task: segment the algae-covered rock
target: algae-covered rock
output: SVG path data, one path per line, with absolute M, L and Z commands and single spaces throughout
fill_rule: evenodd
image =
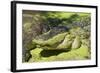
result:
M 69 52 L 62 53 L 57 56 L 58 60 L 76 60 L 87 59 L 87 58 L 90 54 L 88 51 L 88 47 L 86 45 L 82 45 L 81 47 L 75 50 L 73 50 Z
M 22 61 L 24 62 L 28 62 L 31 56 L 32 55 L 28 52 L 30 51 L 26 51 L 25 53 Z
M 62 33 L 57 35 L 50 39 L 46 41 L 47 45 L 50 45 L 51 46 L 61 42 L 62 41 L 63 41 L 65 37 L 68 33 L 66 32 L 64 33 Z
M 30 42 L 24 47 L 28 48 L 25 50 L 30 50 L 34 48 L 36 48 L 36 44 L 31 42 Z
M 35 39 L 36 39 L 39 40 L 37 39 L 47 40 L 52 37 L 50 33 L 51 31 L 50 29 L 49 31 L 44 33 L 40 35 L 35 37 Z
M 40 60 L 41 54 L 40 56 L 40 52 L 44 49 L 38 48 L 36 48 L 32 50 L 31 49 L 30 53 L 32 57 L 30 58 L 29 62 L 32 62 Z
M 72 44 L 72 46 L 71 48 L 73 49 L 76 49 L 80 47 L 81 45 L 80 37 L 78 36 L 77 35 Z
M 64 33 L 62 33 L 55 36 L 45 41 L 42 39 L 40 39 L 36 40 L 38 39 L 33 39 L 32 42 L 42 46 L 47 46 L 45 45 L 52 46 L 58 43 L 59 43 L 64 40 L 64 38 L 67 34 L 67 32 Z
M 57 46 L 58 49 L 62 49 L 69 50 L 71 49 L 71 45 L 73 41 L 73 36 L 69 34 L 67 35 L 66 36 L 63 42 Z
M 30 51 L 30 52 L 32 56 L 37 55 L 35 56 L 39 56 L 40 52 L 44 49 L 38 48 L 36 48 Z
M 83 39 L 87 37 L 87 32 L 81 28 L 79 27 L 75 27 L 77 28 L 70 29 L 69 33 L 70 31 L 70 35 L 71 34 L 75 36 L 76 38 L 76 36 L 80 36 L 81 39 Z
M 52 61 L 56 61 L 56 56 L 52 56 L 48 57 L 42 57 L 40 61 L 41 62 L 46 62 L 44 61 L 48 62 Z
M 86 39 L 82 39 L 81 42 L 82 40 L 82 44 L 87 45 L 90 49 L 91 47 L 91 45 L 90 38 Z
M 44 62 L 55 61 L 70 60 L 81 60 L 90 59 L 90 55 L 89 48 L 86 42 L 87 41 L 89 40 L 85 40 L 81 38 L 80 34 L 76 35 L 75 35 L 71 33 L 65 32 L 66 33 L 61 33 L 54 36 L 46 40 L 41 38 L 42 37 L 37 38 L 32 40 L 32 44 L 34 44 L 36 48 L 30 51 L 30 53 L 32 57 L 30 58 L 29 62 Z M 47 54 L 46 52 L 44 57 L 43 55 L 44 51 L 43 53 L 44 50 L 49 51 L 51 50 L 53 54 L 53 51 L 63 50 L 63 52 L 61 52 L 55 55 L 47 56 L 45 55 L 48 55 L 48 52 Z M 45 35 L 49 33 L 50 31 L 46 33 L 43 34 Z
M 46 41 L 45 41 L 41 39 L 40 39 L 36 40 L 38 39 L 33 39 L 32 42 L 33 43 L 37 44 L 35 45 L 45 46 L 46 45 Z
M 55 47 L 45 46 L 43 47 L 42 48 L 42 49 L 47 50 L 57 50 L 57 48 Z
M 23 19 L 22 32 L 23 30 L 22 39 L 23 37 L 22 42 L 22 61 L 25 62 L 47 62 L 52 61 L 73 60 L 77 60 L 90 59 L 91 47 L 90 34 L 91 30 L 91 14 L 89 13 L 72 13 L 70 12 L 66 14 L 65 12 L 59 12 L 61 13 L 55 12 L 43 12 L 39 11 L 23 10 Z
M 75 51 L 75 54 L 76 52 L 79 56 L 88 57 L 90 54 L 89 50 L 88 52 L 89 49 L 87 45 L 82 45 L 80 48 Z
M 90 53 L 88 51 L 88 47 L 85 45 L 81 45 L 81 47 L 75 50 L 67 51 L 61 53 L 57 55 L 47 57 L 43 57 L 40 53 L 44 50 L 41 48 L 37 48 L 31 51 L 32 58 L 28 61 L 31 62 L 43 62 L 56 61 L 69 60 L 84 60 L 89 59 Z
M 66 32 L 68 32 L 69 28 L 68 30 L 67 26 L 54 26 L 56 27 L 51 27 L 49 31 L 48 29 L 48 31 L 41 34 L 34 39 L 40 39 L 47 40 L 59 34 Z M 45 28 L 42 29 L 45 30 Z
M 23 25 L 24 31 L 28 33 L 29 32 L 32 25 L 32 23 L 26 23 Z

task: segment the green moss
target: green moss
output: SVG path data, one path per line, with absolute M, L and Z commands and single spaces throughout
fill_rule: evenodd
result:
M 32 56 L 37 55 L 38 56 L 43 49 L 41 48 L 36 48 L 30 51 L 30 52 Z
M 37 39 L 39 40 L 35 39 L 33 40 L 32 41 L 32 42 L 38 45 L 44 46 L 45 44 L 46 46 L 46 41 L 45 41 L 41 39 Z
M 90 55 L 89 51 L 87 50 L 89 50 L 88 46 L 84 45 L 83 44 L 80 48 L 75 51 L 75 53 L 76 53 L 80 56 L 86 57 Z
M 32 58 L 28 61 L 31 62 L 43 62 L 47 61 L 45 62 L 54 61 L 58 61 L 62 60 L 60 61 L 65 60 L 83 60 L 87 59 L 87 58 L 90 54 L 88 51 L 88 47 L 86 45 L 82 45 L 81 47 L 75 50 L 72 50 L 68 52 L 64 52 L 54 56 L 46 57 L 41 56 L 40 52 L 41 54 L 41 50 L 42 51 L 44 50 L 41 48 L 37 48 L 31 51 Z
M 30 51 L 30 53 L 32 56 L 29 61 L 30 62 L 32 62 L 37 61 L 41 59 L 40 56 L 41 58 L 40 52 L 44 49 L 39 48 L 35 48 L 35 49 Z
M 32 42 L 37 44 L 43 46 L 47 45 L 52 46 L 62 41 L 62 39 L 63 41 L 66 34 L 67 36 L 67 31 L 66 33 L 62 33 L 55 36 L 45 41 L 41 39 L 37 39 L 39 40 L 35 39 L 32 41 Z
M 71 52 L 63 53 L 62 53 L 57 56 L 58 60 L 77 60 L 86 59 L 86 56 L 87 58 L 90 54 L 88 51 L 88 47 L 86 45 L 82 45 L 81 47 L 75 50 L 69 51 Z
M 69 33 L 66 32 L 64 33 L 62 33 L 57 35 L 50 39 L 46 41 L 47 44 L 51 46 L 57 44 L 55 43 L 60 43 L 63 39 L 64 41 L 64 37 Z
M 42 46 L 42 49 L 47 50 L 57 50 L 56 46 L 55 48 L 53 47 L 48 46 L 44 46 L 43 48 Z

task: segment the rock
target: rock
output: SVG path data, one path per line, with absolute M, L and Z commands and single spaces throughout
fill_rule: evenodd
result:
M 60 50 L 55 47 L 51 47 L 53 46 L 49 47 L 51 46 L 46 46 L 42 47 L 42 49 L 47 50 Z
M 75 51 L 75 54 L 76 52 L 79 56 L 88 57 L 90 54 L 89 50 L 88 52 L 89 49 L 87 45 L 83 45 L 83 43 L 80 48 Z
M 51 31 L 50 34 L 54 36 L 55 35 L 66 32 L 70 31 L 69 30 L 69 28 L 65 26 L 57 26 L 55 27 L 51 27 Z
M 89 49 L 90 48 L 91 50 L 91 42 L 90 38 L 86 39 L 83 39 L 81 40 L 82 44 L 87 45 Z
M 52 46 L 63 41 L 65 37 L 68 33 L 66 32 L 64 33 L 62 33 L 57 35 L 46 41 L 47 45 Z
M 90 52 L 88 52 L 88 47 L 87 46 L 82 44 L 81 47 L 75 50 L 67 51 L 60 53 L 60 54 L 47 57 L 43 57 L 41 54 L 41 52 L 44 50 L 41 48 L 37 48 L 33 50 L 30 52 L 32 56 L 32 58 L 30 58 L 29 62 L 43 62 L 56 61 L 69 60 L 82 60 L 91 59 L 89 58 L 90 56 Z
M 42 33 L 45 33 L 49 31 L 50 29 L 50 28 L 47 24 L 43 24 L 42 26 L 43 28 L 42 29 Z
M 59 26 L 53 27 L 49 30 L 48 31 L 49 27 L 47 25 L 43 27 L 43 31 L 46 30 L 46 32 L 42 32 L 44 33 L 40 35 L 35 38 L 36 39 L 40 39 L 47 40 L 57 35 L 68 31 L 69 29 L 67 27 L 63 26 Z
M 27 61 L 28 62 L 31 56 L 31 55 L 28 51 L 25 55 L 25 63 Z
M 57 61 L 56 56 L 51 56 L 49 57 L 45 57 L 47 58 L 43 57 L 41 58 L 40 62 L 45 62 L 56 61 L 56 59 Z
M 73 41 L 73 36 L 69 34 L 67 35 L 66 36 L 63 42 L 57 46 L 58 49 L 62 49 L 69 50 L 71 49 L 71 45 Z
M 69 33 L 72 35 L 76 36 L 74 37 L 78 36 L 83 39 L 84 38 L 86 37 L 86 33 L 82 28 L 78 27 L 75 28 L 71 29 L 70 29 Z
M 24 49 L 23 50 L 23 54 L 22 52 L 23 59 L 22 57 L 22 62 L 28 62 L 31 56 L 31 55 L 28 50 Z
M 90 59 L 88 58 L 90 54 L 88 51 L 88 47 L 85 45 L 81 45 L 81 47 L 75 50 L 71 50 L 71 51 L 59 54 L 57 57 L 58 60 L 79 60 L 88 59 L 86 58 Z
M 62 60 L 85 60 L 85 59 L 90 59 L 90 51 L 89 51 L 89 48 L 86 42 L 85 42 L 88 41 L 88 40 L 85 41 L 85 40 L 83 40 L 83 38 L 81 38 L 81 34 L 83 34 L 83 33 L 81 33 L 81 31 L 80 32 L 78 30 L 81 30 L 80 28 L 76 28 L 74 29 L 75 30 L 75 34 L 74 31 L 72 31 L 68 33 L 69 32 L 59 33 L 60 34 L 54 35 L 52 37 L 47 37 L 48 36 L 48 33 L 50 35 L 51 30 L 43 34 L 42 34 L 42 36 L 39 36 L 36 38 L 32 40 L 32 44 L 34 44 L 36 47 L 35 49 L 31 50 L 30 54 L 31 53 L 31 55 L 32 57 L 29 59 L 29 62 L 44 62 L 47 61 L 48 63 L 49 61 L 60 61 L 61 60 L 62 61 Z M 43 54 L 43 52 L 45 49 L 46 51 L 52 51 L 53 52 L 53 51 L 58 51 L 58 50 L 61 50 L 61 51 L 63 50 L 64 51 L 55 55 L 52 55 L 52 56 L 47 56 L 47 57 L 45 57 L 46 55 L 49 55 L 47 53 L 45 53 L 45 56 L 42 55 Z M 43 38 L 43 36 L 46 36 Z M 45 37 L 47 37 L 45 40 Z M 75 29 L 77 29 L 76 31 Z M 83 31 L 83 30 L 82 30 Z
M 29 62 L 33 62 L 37 61 L 41 59 L 40 56 L 41 58 L 40 52 L 44 49 L 38 48 L 36 48 L 32 50 L 31 49 L 30 53 L 32 57 L 30 58 Z
M 71 49 L 72 47 L 72 51 L 74 49 L 78 49 L 81 45 L 80 37 L 78 36 L 77 35 L 72 44 L 72 45 Z
M 50 35 L 51 30 L 49 30 L 49 31 L 42 34 L 34 38 L 36 39 L 39 40 L 37 39 L 48 40 L 50 38 L 52 38 L 52 35 Z
M 64 33 L 62 33 L 55 36 L 47 40 L 40 39 L 36 40 L 38 39 L 33 39 L 32 42 L 37 44 L 38 45 L 45 46 L 49 45 L 47 46 L 52 46 L 58 43 L 59 43 L 64 40 L 64 37 L 69 33 L 66 32 Z
M 40 48 L 36 48 L 32 50 L 31 49 L 30 53 L 32 56 L 32 57 L 36 56 L 39 57 L 40 55 L 39 56 L 40 52 L 44 49 Z
M 40 34 L 41 33 L 40 24 L 35 25 L 37 24 L 28 23 L 24 23 L 23 26 L 23 32 L 22 36 L 23 40 L 22 38 L 23 42 L 22 40 L 23 46 L 22 45 L 23 49 L 23 53 L 24 52 L 23 54 L 23 57 L 26 57 L 22 59 L 24 59 L 23 62 L 24 60 L 27 61 L 30 56 L 31 55 L 28 56 L 29 53 L 25 54 L 24 53 L 29 52 L 29 50 L 33 49 L 33 47 L 34 49 L 36 45 L 35 44 L 31 42 L 33 37 L 34 37 Z M 24 50 L 25 50 L 26 51 L 24 51 Z
M 30 50 L 36 48 L 36 44 L 31 42 L 27 43 L 26 47 L 25 45 L 26 49 L 26 50 Z

